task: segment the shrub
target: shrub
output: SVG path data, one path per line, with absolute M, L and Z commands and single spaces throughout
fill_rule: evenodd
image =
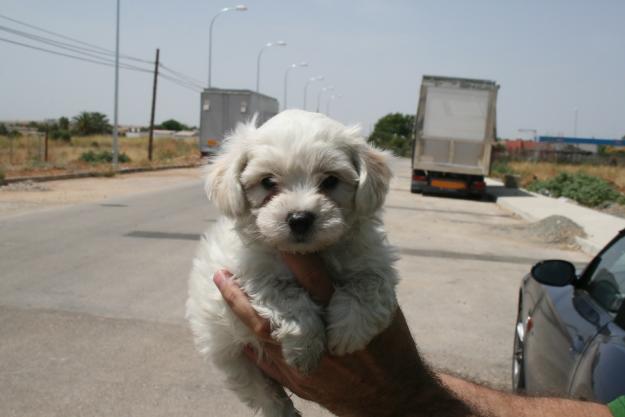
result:
M 69 131 L 68 130 L 64 130 L 58 129 L 60 130 L 52 130 L 50 133 L 50 138 L 54 140 L 61 140 L 67 142 L 71 141 L 71 135 Z
M 515 174 L 514 170 L 510 167 L 506 161 L 498 160 L 492 162 L 491 169 L 491 171 L 493 175 L 499 177 L 503 177 L 506 175 L 511 175 Z
M 587 206 L 594 207 L 606 202 L 616 202 L 624 200 L 624 196 L 618 192 L 612 184 L 600 178 L 582 172 L 572 173 L 561 172 L 556 176 L 550 179 L 541 181 L 535 181 L 528 186 L 529 191 L 542 192 L 546 191 L 554 197 L 567 197 Z
M 105 150 L 97 152 L 91 150 L 81 153 L 80 160 L 89 163 L 111 163 L 113 159 L 112 151 L 107 151 Z M 121 163 L 127 163 L 131 161 L 129 157 L 124 153 L 119 153 L 118 156 L 118 161 Z
M 3 185 L 4 183 L 5 178 L 5 174 L 4 170 L 0 167 L 0 185 Z

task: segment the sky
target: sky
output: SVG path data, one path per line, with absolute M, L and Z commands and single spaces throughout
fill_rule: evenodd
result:
M 333 86 L 336 99 L 330 102 L 330 116 L 347 124 L 360 123 L 366 134 L 380 117 L 392 112 L 415 113 L 420 82 L 423 74 L 488 79 L 500 84 L 497 112 L 498 134 L 504 138 L 529 137 L 532 133 L 520 133 L 518 129 L 536 129 L 540 135 L 573 135 L 576 112 L 579 137 L 621 138 L 625 133 L 625 1 L 618 0 L 472 0 L 361 0 L 312 0 L 304 1 L 282 0 L 121 0 L 120 53 L 150 61 L 159 47 L 162 64 L 207 84 L 209 22 L 224 7 L 245 4 L 249 11 L 223 13 L 214 24 L 212 86 L 255 90 L 257 55 L 265 43 L 284 39 L 288 46 L 267 48 L 262 54 L 260 91 L 282 102 L 285 70 L 293 63 L 307 61 L 310 67 L 293 69 L 289 74 L 288 107 L 302 107 L 306 79 L 323 74 L 326 80 L 309 84 L 308 110 L 315 110 L 320 88 Z M 100 111 L 113 118 L 114 68 L 51 55 L 0 41 L 0 120 L 37 120 L 75 115 L 82 111 Z M 0 14 L 112 50 L 115 46 L 115 0 L 0 0 Z M 148 72 L 120 71 L 119 124 L 147 125 L 149 121 L 153 77 Z M 160 78 L 156 116 L 157 122 L 173 118 L 191 125 L 199 125 L 200 102 L 199 93 Z M 47 47 L 38 43 L 0 30 L 0 38 Z M 0 26 L 46 35 L 0 18 Z M 325 112 L 330 92 L 321 92 L 321 110 Z M 124 61 L 150 70 L 150 64 Z

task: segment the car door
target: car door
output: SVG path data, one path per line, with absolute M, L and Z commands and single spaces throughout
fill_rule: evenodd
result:
M 575 286 L 556 287 L 542 286 L 543 295 L 539 299 L 532 310 L 528 312 L 532 326 L 528 334 L 525 346 L 525 368 L 526 388 L 529 393 L 548 393 L 556 395 L 569 395 L 575 371 L 589 346 L 597 334 L 614 320 L 614 308 L 619 306 L 618 280 L 622 275 L 615 276 L 614 265 L 621 265 L 616 262 L 623 250 L 621 246 L 625 244 L 625 237 L 621 234 L 595 258 L 584 272 Z
M 526 343 L 526 385 L 528 393 L 560 395 L 567 395 L 571 378 L 578 363 L 584 351 L 590 342 L 595 336 L 610 320 L 592 300 L 586 291 L 576 289 L 572 286 L 562 287 L 554 287 L 544 286 L 544 294 L 529 314 L 533 324 Z
M 625 250 L 625 235 L 621 235 L 619 239 L 613 242 L 598 258 L 586 276 L 580 287 L 587 292 L 594 302 L 598 304 L 612 319 L 598 334 L 591 342 L 583 355 L 572 379 L 569 394 L 575 397 L 606 402 L 625 394 L 625 326 Z

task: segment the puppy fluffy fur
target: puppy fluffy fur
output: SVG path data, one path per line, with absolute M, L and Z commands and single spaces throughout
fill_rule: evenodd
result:
M 261 347 L 253 335 L 231 312 L 213 283 L 211 278 L 218 269 L 226 269 L 232 272 L 238 285 L 247 293 L 255 310 L 271 322 L 272 336 L 281 343 L 285 360 L 303 372 L 313 371 L 325 350 L 337 356 L 363 349 L 372 338 L 388 326 L 397 308 L 395 289 L 398 279 L 393 265 L 396 259 L 383 230 L 379 213 L 387 192 L 391 175 L 386 154 L 368 145 L 361 136 L 358 128 L 347 127 L 320 114 L 290 109 L 279 114 L 257 129 L 253 122 L 239 126 L 224 143 L 223 151 L 214 161 L 207 177 L 206 186 L 209 197 L 224 215 L 202 239 L 191 273 L 186 316 L 190 323 L 198 350 L 212 359 L 216 367 L 223 371 L 227 385 L 241 400 L 267 417 L 282 417 L 299 415 L 282 389 L 263 375 L 242 353 L 244 345 L 251 345 L 260 351 Z M 312 301 L 280 259 L 279 251 L 303 253 L 319 252 L 337 289 L 328 306 L 323 308 Z M 299 228 L 291 226 L 289 220 L 293 213 L 307 213 L 308 223 Z

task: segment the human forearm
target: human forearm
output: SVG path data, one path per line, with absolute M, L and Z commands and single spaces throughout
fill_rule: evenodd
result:
M 488 388 L 445 374 L 439 374 L 439 378 L 448 390 L 470 407 L 480 416 L 489 417 L 586 417 L 611 417 L 612 415 L 606 406 L 601 404 L 557 398 L 531 397 L 524 396 L 501 392 Z

